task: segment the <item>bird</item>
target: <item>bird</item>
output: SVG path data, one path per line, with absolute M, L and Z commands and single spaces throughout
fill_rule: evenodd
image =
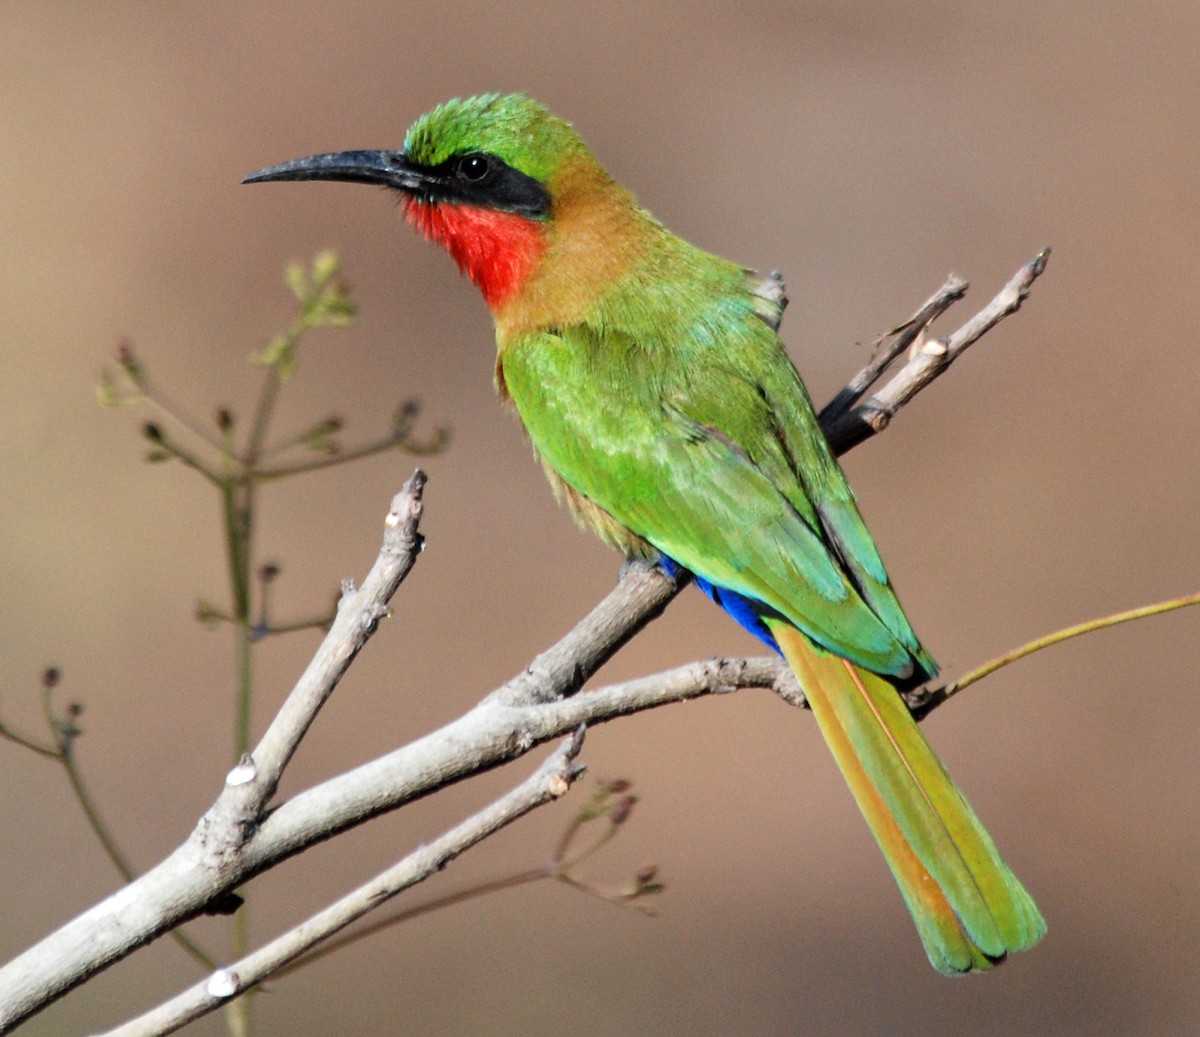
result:
M 297 159 L 251 173 L 244 182 L 324 180 L 382 185 L 395 193 L 403 218 L 423 236 L 445 248 L 481 293 L 496 325 L 495 385 L 501 399 L 514 408 L 556 494 L 579 523 L 630 559 L 652 559 L 674 573 L 683 570 L 739 623 L 785 657 L 828 745 L 895 878 L 932 966 L 949 976 L 983 971 L 1038 942 L 1047 929 L 1044 919 L 930 746 L 899 693 L 934 677 L 938 667 L 909 624 L 850 487 L 818 423 L 809 395 L 777 332 L 783 304 L 747 268 L 698 248 L 667 229 L 604 169 L 573 126 L 527 95 L 491 93 L 445 101 L 414 121 L 400 149 L 331 152 Z

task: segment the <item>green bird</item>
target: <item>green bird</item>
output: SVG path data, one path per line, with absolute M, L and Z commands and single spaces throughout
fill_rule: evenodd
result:
M 903 894 L 932 965 L 948 975 L 987 969 L 1043 937 L 1045 921 L 918 728 L 897 690 L 932 677 L 937 665 L 913 633 L 844 475 L 821 430 L 805 387 L 776 333 L 781 305 L 757 292 L 754 274 L 674 236 L 602 168 L 573 127 L 524 95 L 491 94 L 446 102 L 415 121 L 401 150 L 348 151 L 299 159 L 253 173 L 246 181 L 333 180 L 385 185 L 397 192 L 403 217 L 426 237 L 444 246 L 484 297 L 496 324 L 498 393 L 514 406 L 555 490 L 579 522 L 625 554 L 688 570 L 717 603 L 786 658 Z

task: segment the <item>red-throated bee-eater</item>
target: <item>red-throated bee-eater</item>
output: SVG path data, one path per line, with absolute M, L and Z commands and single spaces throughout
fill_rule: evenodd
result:
M 496 386 L 515 408 L 554 487 L 579 522 L 631 558 L 649 558 L 690 571 L 713 599 L 789 661 L 832 752 L 898 883 L 934 968 L 953 975 L 985 969 L 1040 940 L 1046 923 L 914 722 L 897 690 L 933 676 L 937 667 L 910 627 L 848 485 L 816 420 L 809 396 L 777 335 L 779 305 L 756 292 L 752 274 L 671 234 L 605 172 L 572 126 L 524 95 L 486 95 L 445 103 L 415 121 L 400 151 L 350 151 L 298 159 L 254 173 L 246 181 L 333 180 L 385 185 L 397 192 L 403 214 L 422 234 L 445 247 L 482 293 L 494 318 L 497 338 Z

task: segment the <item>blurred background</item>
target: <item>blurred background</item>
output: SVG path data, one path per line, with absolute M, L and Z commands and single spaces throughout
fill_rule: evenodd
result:
M 101 410 L 93 390 L 120 336 L 129 336 L 155 383 L 201 422 L 225 405 L 246 421 L 260 378 L 245 362 L 291 314 L 280 276 L 285 262 L 336 245 L 362 310 L 354 331 L 314 335 L 280 404 L 278 434 L 342 412 L 350 444 L 382 432 L 397 401 L 420 398 L 423 430 L 451 426 L 451 449 L 428 460 L 427 549 L 384 627 L 328 705 L 289 773 L 285 794 L 372 757 L 458 715 L 565 631 L 613 585 L 619 560 L 557 510 L 514 420 L 493 400 L 490 318 L 448 259 L 398 225 L 388 194 L 342 184 L 239 186 L 244 173 L 293 156 L 357 147 L 398 147 L 412 118 L 450 95 L 524 89 L 576 123 L 602 161 L 677 233 L 752 267 L 783 270 L 791 292 L 784 337 L 819 402 L 865 361 L 872 338 L 909 315 L 953 269 L 975 286 L 952 314 L 964 320 L 1044 243 L 1055 253 L 1031 300 L 846 465 L 912 619 L 950 678 L 1028 639 L 1087 618 L 1196 590 L 1198 328 L 1200 9 L 1195 4 L 715 2 L 704 4 L 505 2 L 73 4 L 16 0 L 0 13 L 0 241 L 5 271 L 0 313 L 1 721 L 40 732 L 39 672 L 62 666 L 61 699 L 85 702 L 79 762 L 114 831 L 138 867 L 149 867 L 181 841 L 218 791 L 232 751 L 233 638 L 192 620 L 197 599 L 227 602 L 217 496 L 181 464 L 144 465 L 143 410 Z M 936 1028 L 969 1035 L 1186 1033 L 1200 1027 L 1193 954 L 1199 931 L 1196 737 L 1199 614 L 1183 612 L 1073 641 L 999 673 L 929 719 L 928 734 L 1050 920 L 1046 943 L 987 976 L 952 983 L 930 970 L 896 889 L 808 717 L 763 694 L 691 703 L 594 730 L 583 755 L 594 776 L 633 778 L 642 799 L 620 838 L 589 869 L 617 883 L 651 860 L 669 886 L 653 919 L 545 884 L 430 915 L 275 984 L 255 1002 L 260 1033 L 881 1034 Z M 0 741 L 0 956 L 6 959 L 118 886 L 58 767 Z M 311 614 L 372 563 L 389 499 L 417 461 L 393 453 L 263 491 L 259 557 L 280 563 L 275 619 Z M 248 886 L 255 943 L 281 931 L 529 773 L 532 758 L 316 849 Z M 30 1022 L 29 1035 L 70 1034 L 112 1025 L 197 979 L 195 965 L 164 939 Z M 759 650 L 692 590 L 600 675 L 611 680 L 710 655 Z M 413 902 L 542 861 L 583 796 L 579 791 L 464 858 L 413 895 Z M 255 728 L 259 732 L 318 642 L 310 632 L 261 646 Z M 226 926 L 209 920 L 193 931 L 223 956 Z M 188 1032 L 223 1033 L 219 1016 Z

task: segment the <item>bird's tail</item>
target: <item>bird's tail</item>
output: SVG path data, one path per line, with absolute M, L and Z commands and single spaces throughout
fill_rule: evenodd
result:
M 952 976 L 990 968 L 1011 952 L 1030 948 L 1045 934 L 1046 924 L 1032 899 L 1001 858 L 989 836 L 923 736 L 900 696 L 887 681 L 817 647 L 789 623 L 771 623 L 772 632 L 800 683 L 821 730 L 898 883 L 933 967 Z

